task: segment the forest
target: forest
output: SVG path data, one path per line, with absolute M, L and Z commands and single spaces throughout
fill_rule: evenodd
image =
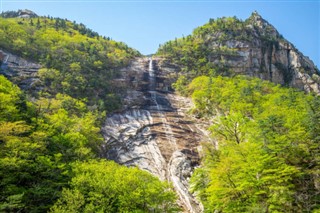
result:
M 259 28 L 253 19 L 258 14 L 254 14 L 246 20 L 242 21 L 235 17 L 225 17 L 211 20 L 206 24 L 195 29 L 192 34 L 164 43 L 158 50 L 157 55 L 180 68 L 177 79 L 173 86 L 176 92 L 186 97 L 192 98 L 195 107 L 189 113 L 200 119 L 211 122 L 209 129 L 212 141 L 202 141 L 203 155 L 200 168 L 196 169 L 191 178 L 191 191 L 195 193 L 204 206 L 204 212 L 320 212 L 320 192 L 319 188 L 320 178 L 320 151 L 319 147 L 320 131 L 319 127 L 320 119 L 320 100 L 319 95 L 312 93 L 307 94 L 297 89 L 288 87 L 287 76 L 285 71 L 283 85 L 276 84 L 256 78 L 238 74 L 225 62 L 227 58 L 237 57 L 241 48 L 234 49 L 227 46 L 229 41 L 246 43 L 256 39 L 262 44 L 262 52 L 270 47 L 279 48 L 279 42 L 286 42 L 283 37 L 267 24 L 263 25 L 264 29 Z M 219 64 L 212 63 L 211 58 L 219 58 Z M 262 73 L 265 67 L 261 65 Z
M 100 151 L 103 140 L 101 126 L 106 115 L 120 109 L 122 105 L 121 95 L 127 89 L 113 81 L 119 75 L 119 71 L 137 57 L 143 57 L 140 53 L 124 44 L 102 36 L 83 25 L 63 19 L 49 17 L 17 18 L 15 12 L 0 15 L 0 48 L 43 66 L 38 72 L 40 91 L 24 91 L 4 76 L 0 74 L 0 212 L 182 212 L 181 206 L 177 204 L 178 197 L 171 184 L 135 167 L 126 167 L 102 158 Z M 194 106 L 188 113 L 200 122 L 209 121 L 210 140 L 201 142 L 202 151 L 200 164 L 190 178 L 190 189 L 204 206 L 204 212 L 320 212 L 320 96 L 288 87 L 287 81 L 282 85 L 276 84 L 256 78 L 237 74 L 225 63 L 224 58 L 239 56 L 238 51 L 223 44 L 214 49 L 209 46 L 211 42 L 224 43 L 231 39 L 250 41 L 254 38 L 251 28 L 246 27 L 252 20 L 241 21 L 234 16 L 210 21 L 194 30 L 192 35 L 170 41 L 160 46 L 156 56 L 178 67 L 176 81 L 172 86 L 179 95 L 192 99 Z M 263 44 L 276 47 L 283 38 L 280 34 L 273 34 L 272 29 L 266 28 L 264 33 L 253 26 L 259 35 Z M 212 64 L 210 56 L 219 56 L 221 64 Z M 218 32 L 219 41 L 213 39 Z
M 203 142 L 204 156 L 202 160 L 202 167 L 196 170 L 191 179 L 191 187 L 203 203 L 207 212 L 212 212 L 218 210 L 224 212 L 310 212 L 319 210 L 319 191 L 317 187 L 319 183 L 319 143 L 320 101 L 319 96 L 308 95 L 291 88 L 282 88 L 278 85 L 258 79 L 241 76 L 231 78 L 227 77 L 218 77 L 198 76 L 187 87 L 187 94 L 194 100 L 195 108 L 191 111 L 200 117 L 213 119 L 209 130 L 215 142 Z
M 0 212 L 157 212 L 176 212 L 180 209 L 175 202 L 176 196 L 171 186 L 148 173 L 137 168 L 128 168 L 100 158 L 100 148 L 103 141 L 100 129 L 105 114 L 121 107 L 121 89 L 111 81 L 117 76 L 117 69 L 127 65 L 135 56 L 140 56 L 139 52 L 122 43 L 101 36 L 81 24 L 58 18 L 42 17 L 26 19 L 10 17 L 12 18 L 0 18 L 0 47 L 4 50 L 41 64 L 42 66 L 38 73 L 43 89 L 39 91 L 23 91 L 3 76 L 0 77 Z
M 101 36 L 89 29 L 84 25 L 69 21 L 64 19 L 48 17 L 40 17 L 27 19 L 17 18 L 0 18 L 1 22 L 0 35 L 0 47 L 7 51 L 11 52 L 29 60 L 40 63 L 43 67 L 38 74 L 40 79 L 43 84 L 44 90 L 41 91 L 42 95 L 54 95 L 58 93 L 67 94 L 78 99 L 86 99 L 87 104 L 95 107 L 101 111 L 108 110 L 112 111 L 121 105 L 120 100 L 116 93 L 120 90 L 112 81 L 118 74 L 117 70 L 126 65 L 135 57 L 141 55 L 138 51 L 128 47 L 126 44 L 112 40 Z

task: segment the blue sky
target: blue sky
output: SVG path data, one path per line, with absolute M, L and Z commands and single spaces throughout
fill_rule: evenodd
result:
M 39 15 L 49 15 L 55 17 L 66 18 L 72 21 L 82 23 L 102 35 L 109 36 L 115 40 L 122 41 L 144 54 L 155 53 L 159 45 L 169 40 L 190 34 L 193 29 L 208 22 L 209 18 L 215 18 L 225 16 L 236 16 L 243 20 L 249 17 L 254 10 L 257 10 L 260 15 L 270 23 L 277 28 L 282 35 L 291 42 L 303 53 L 311 58 L 316 65 L 320 68 L 320 0 L 249 0 L 242 1 L 237 0 L 143 0 L 55 0 L 0 0 L 2 11 L 22 9 L 31 9 Z

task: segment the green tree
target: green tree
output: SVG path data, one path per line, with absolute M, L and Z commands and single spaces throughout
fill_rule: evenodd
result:
M 238 76 L 233 78 L 221 77 L 210 78 L 205 76 L 200 76 L 192 81 L 188 87 L 195 104 L 193 112 L 200 113 L 201 117 L 214 116 L 213 125 L 209 128 L 213 138 L 217 141 L 215 145 L 209 144 L 204 146 L 205 150 L 201 168 L 196 170 L 191 180 L 194 190 L 199 196 L 208 212 L 218 211 L 227 212 L 311 212 L 319 208 L 317 201 L 319 193 L 317 186 L 319 182 L 318 147 L 318 97 L 306 95 L 293 89 L 283 88 L 261 80 Z
M 93 160 L 86 162 L 73 164 L 72 174 L 71 187 L 63 190 L 61 198 L 55 204 L 51 209 L 51 212 L 177 212 L 179 209 L 175 203 L 176 197 L 171 188 L 165 183 L 161 182 L 155 177 L 144 171 L 134 168 L 128 168 L 119 165 L 113 162 L 109 162 L 104 160 Z

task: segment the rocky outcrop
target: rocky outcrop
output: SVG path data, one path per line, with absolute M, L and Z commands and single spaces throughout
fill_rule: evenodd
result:
M 27 9 L 23 9 L 25 10 L 11 11 L 9 11 L 1 13 L 0 16 L 6 18 L 17 18 L 15 17 L 22 18 L 34 18 L 38 17 L 38 15 L 32 11 Z
M 137 166 L 141 169 L 146 170 L 164 180 L 166 179 L 165 174 L 165 160 L 162 155 L 157 143 L 151 131 L 151 127 L 154 123 L 150 111 L 139 109 L 133 109 L 131 110 L 127 110 L 121 113 L 117 113 L 113 114 L 107 118 L 105 124 L 102 129 L 105 139 L 105 143 L 103 146 L 103 152 L 104 157 L 114 160 L 121 164 L 128 166 Z
M 34 12 L 30 10 L 26 9 L 22 10 L 19 10 L 18 13 L 18 17 L 21 18 L 35 18 L 39 16 Z
M 255 11 L 245 22 L 234 17 L 223 17 L 216 20 L 212 19 L 206 24 L 195 29 L 192 35 L 171 41 L 160 46 L 157 54 L 163 57 L 163 61 L 160 66 L 171 63 L 172 73 L 178 72 L 186 75 L 190 78 L 200 75 L 216 74 L 225 76 L 246 75 L 270 81 L 279 84 L 298 88 L 307 92 L 314 92 L 320 95 L 320 83 L 319 70 L 308 57 L 304 56 L 295 46 L 288 41 L 270 24 L 265 20 Z
M 214 52 L 222 47 L 226 47 L 232 51 L 232 54 L 210 54 L 209 59 L 213 64 L 221 66 L 221 63 L 235 74 L 242 74 L 256 77 L 274 82 L 280 84 L 295 87 L 304 90 L 308 92 L 312 91 L 319 94 L 320 92 L 320 73 L 318 69 L 309 58 L 305 56 L 295 48 L 293 44 L 292 44 L 282 37 L 274 27 L 265 20 L 255 11 L 244 23 L 245 25 L 243 29 L 246 33 L 246 38 L 234 36 L 231 37 L 225 41 L 221 41 L 219 38 L 219 33 L 207 37 L 206 42 L 210 49 Z
M 3 74 L 13 82 L 17 84 L 21 89 L 28 90 L 37 91 L 41 89 L 39 85 L 40 80 L 37 76 L 37 72 L 41 67 L 41 65 L 24 59 L 16 55 L 0 50 L 0 74 Z
M 185 212 L 202 212 L 202 207 L 189 191 L 189 179 L 195 166 L 197 166 L 199 161 L 199 154 L 198 150 L 200 141 L 204 140 L 207 136 L 202 129 L 207 128 L 197 125 L 185 112 L 192 107 L 192 103 L 190 99 L 184 98 L 171 93 L 170 82 L 167 78 L 167 74 L 172 71 L 158 68 L 158 60 L 151 61 L 147 58 L 140 58 L 133 61 L 129 67 L 122 69 L 122 74 L 118 81 L 126 85 L 128 89 L 125 97 L 123 98 L 125 106 L 122 112 L 110 114 L 106 119 L 105 123 L 102 128 L 105 142 L 102 148 L 102 156 L 128 166 L 137 166 L 157 176 L 162 180 L 166 180 L 171 182 L 179 197 L 179 203 L 183 208 Z

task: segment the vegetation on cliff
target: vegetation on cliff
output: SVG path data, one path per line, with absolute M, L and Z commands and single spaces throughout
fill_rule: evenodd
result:
M 188 95 L 192 97 L 195 106 L 192 112 L 198 115 L 198 117 L 211 118 L 213 125 L 209 128 L 215 143 L 204 143 L 204 156 L 202 160 L 202 167 L 196 170 L 191 179 L 193 191 L 197 193 L 204 205 L 207 213 L 216 211 L 227 212 L 308 212 L 319 210 L 319 195 L 320 189 L 319 168 L 319 135 L 320 101 L 319 96 L 306 95 L 293 89 L 284 88 L 259 79 L 240 76 L 231 78 L 227 77 L 215 77 L 201 76 L 194 79 L 185 89 Z
M 222 44 L 233 38 L 246 39 L 244 40 L 250 39 L 250 34 L 251 30 L 245 28 L 245 23 L 234 17 L 229 17 L 227 18 L 219 18 L 216 20 L 211 19 L 208 23 L 195 29 L 191 35 L 173 40 L 167 42 L 159 47 L 157 54 L 164 57 L 172 63 L 176 64 L 182 67 L 183 74 L 192 78 L 196 76 L 203 75 L 229 74 L 230 70 L 225 65 L 222 59 L 218 66 L 213 65 L 210 60 L 211 56 L 215 55 L 224 56 L 232 56 L 237 55 L 237 51 Z M 220 45 L 216 48 L 210 46 L 210 42 L 215 42 Z
M 7 13 L 7 18 L 0 18 L 0 48 L 41 64 L 38 74 L 43 89 L 32 98 L 4 77 L 0 77 L 0 212 L 177 212 L 176 198 L 171 186 L 136 168 L 127 168 L 99 158 L 99 151 L 103 141 L 100 131 L 101 120 L 107 111 L 117 109 L 121 104 L 118 97 L 119 87 L 112 81 L 118 74 L 119 69 L 140 54 L 122 43 L 100 36 L 83 25 L 63 19 L 47 17 L 16 18 L 16 13 Z M 204 205 L 206 212 L 320 212 L 320 152 L 319 148 L 320 132 L 320 96 L 310 95 L 254 78 L 234 75 L 234 71 L 224 62 L 228 58 L 238 57 L 239 52 L 225 44 L 233 39 L 247 43 L 258 36 L 265 47 L 262 51 L 270 51 L 270 46 L 278 49 L 278 41 L 284 38 L 267 25 L 262 32 L 253 22 L 252 17 L 245 21 L 233 17 L 212 20 L 207 24 L 196 29 L 192 35 L 169 42 L 160 47 L 158 53 L 181 67 L 180 77 L 173 86 L 181 94 L 191 97 L 195 105 L 191 112 L 201 119 L 212 119 L 210 130 L 214 143 L 203 143 L 203 156 L 201 167 L 196 169 L 191 179 L 192 189 Z M 218 58 L 219 63 L 212 63 L 212 58 Z M 215 47 L 208 45 L 215 43 Z
M 42 93 L 46 93 L 53 95 L 60 93 L 66 94 L 78 99 L 86 99 L 88 105 L 95 106 L 101 110 L 113 110 L 120 106 L 119 100 L 116 93 L 116 86 L 112 81 L 118 74 L 117 70 L 126 65 L 135 57 L 140 55 L 140 53 L 121 42 L 117 42 L 108 38 L 102 37 L 82 24 L 78 24 L 64 19 L 48 17 L 40 17 L 36 18 L 0 18 L 1 22 L 0 31 L 0 48 L 28 59 L 39 63 L 44 67 L 38 72 L 43 88 Z
M 157 54 L 162 57 L 168 62 L 180 67 L 179 77 L 173 85 L 176 91 L 182 95 L 191 97 L 195 106 L 191 111 L 197 118 L 208 119 L 213 123 L 209 129 L 214 142 L 203 143 L 203 157 L 200 168 L 196 169 L 191 179 L 192 189 L 204 205 L 205 212 L 318 212 L 320 208 L 320 169 L 319 160 L 320 152 L 319 147 L 320 101 L 319 96 L 312 94 L 307 95 L 292 88 L 284 88 L 275 84 L 255 78 L 239 75 L 231 65 L 237 63 L 247 52 L 241 51 L 247 47 L 260 49 L 257 53 L 264 54 L 269 51 L 268 57 L 262 58 L 257 72 L 270 74 L 272 57 L 272 52 L 280 49 L 280 42 L 290 45 L 276 30 L 256 13 L 243 22 L 235 17 L 219 18 L 195 29 L 192 35 L 171 41 L 160 46 Z M 275 63 L 283 73 L 283 84 L 287 84 L 292 81 L 292 76 L 299 71 L 293 71 L 279 63 Z M 252 68 L 241 65 L 247 69 Z M 266 60 L 270 65 L 265 64 Z M 301 66 L 301 70 L 306 68 Z
M 0 18 L 0 49 L 41 64 L 42 68 L 38 73 L 41 83 L 42 90 L 37 93 L 32 92 L 33 98 L 1 75 L 0 82 L 0 212 L 158 212 L 162 212 L 162 208 L 168 212 L 175 212 L 179 210 L 175 204 L 176 196 L 170 186 L 147 173 L 136 168 L 128 168 L 99 158 L 100 150 L 103 140 L 100 130 L 101 122 L 105 115 L 105 111 L 111 111 L 120 107 L 117 86 L 112 81 L 118 74 L 119 68 L 127 65 L 129 61 L 140 54 L 123 43 L 104 38 L 81 24 L 77 24 L 63 19 L 47 17 L 27 18 L 14 18 L 17 13 L 10 13 L 10 18 Z
M 0 208 L 0 212 L 45 212 L 51 208 L 52 212 L 94 212 L 98 211 L 109 212 L 150 212 L 159 212 L 163 208 L 170 212 L 178 211 L 175 202 L 175 195 L 168 184 L 160 181 L 148 173 L 134 168 L 128 168 L 103 160 L 99 160 L 99 151 L 103 139 L 100 133 L 100 126 L 98 120 L 99 114 L 89 110 L 85 103 L 68 95 L 58 93 L 54 98 L 40 98 L 33 102 L 27 101 L 23 92 L 4 77 L 0 75 Z
M 232 76 L 240 74 L 254 76 L 265 80 L 269 80 L 283 85 L 290 86 L 311 91 L 319 92 L 319 86 L 320 82 L 317 77 L 320 73 L 317 67 L 306 57 L 301 53 L 288 41 L 270 24 L 265 20 L 255 11 L 249 18 L 243 21 L 235 17 L 227 17 L 212 19 L 207 23 L 195 29 L 191 35 L 167 42 L 159 47 L 157 55 L 164 57 L 168 63 L 174 64 L 181 68 L 180 74 L 186 76 L 186 80 L 191 81 L 194 77 L 202 75 L 216 76 L 220 75 L 225 76 Z M 307 84 L 318 84 L 310 87 L 310 85 L 304 86 Z

